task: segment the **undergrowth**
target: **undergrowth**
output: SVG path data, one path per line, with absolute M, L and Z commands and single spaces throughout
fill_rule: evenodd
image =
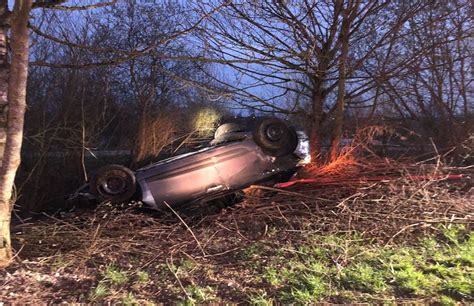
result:
M 263 200 L 250 199 L 216 213 L 207 207 L 178 211 L 182 218 L 178 219 L 172 214 L 145 212 L 137 207 L 100 205 L 93 210 L 66 213 L 62 216 L 19 225 L 13 231 L 13 240 L 21 251 L 17 255 L 18 260 L 8 270 L 0 271 L 0 302 L 31 303 L 120 303 L 125 305 L 163 303 L 197 304 L 214 303 L 237 303 L 261 305 L 281 304 L 348 303 L 378 303 L 419 302 L 449 304 L 474 302 L 474 245 L 472 197 L 461 182 L 457 185 L 434 181 L 414 182 L 400 178 L 390 182 L 342 182 L 298 187 Z

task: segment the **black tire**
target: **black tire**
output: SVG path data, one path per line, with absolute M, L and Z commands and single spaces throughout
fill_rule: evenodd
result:
M 298 143 L 298 138 L 295 130 L 280 119 L 271 118 L 269 119 L 265 119 L 258 123 L 256 128 L 253 133 L 254 140 L 262 149 L 267 154 L 278 157 L 289 154 L 295 151 Z
M 136 179 L 134 173 L 129 169 L 120 165 L 108 165 L 99 169 L 92 177 L 90 183 L 90 189 L 92 194 L 100 201 L 109 201 L 114 204 L 117 204 L 125 202 L 131 199 L 135 193 L 137 188 L 136 185 Z

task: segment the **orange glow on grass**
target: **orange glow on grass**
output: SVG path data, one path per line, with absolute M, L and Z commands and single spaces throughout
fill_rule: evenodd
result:
M 310 177 L 326 177 L 339 178 L 343 179 L 355 176 L 360 173 L 361 166 L 360 160 L 357 156 L 357 151 L 361 148 L 360 143 L 352 143 L 352 144 L 345 146 L 340 150 L 338 155 L 335 160 L 328 161 L 320 165 L 312 163 L 306 167 L 306 174 Z
M 311 177 L 324 177 L 345 178 L 358 176 L 363 168 L 368 166 L 369 164 L 360 153 L 369 151 L 368 146 L 376 141 L 376 137 L 386 134 L 394 133 L 390 128 L 382 126 L 367 126 L 356 131 L 351 144 L 343 147 L 334 161 L 330 161 L 321 165 L 316 164 L 316 161 L 312 161 L 312 163 L 306 167 L 305 174 Z
M 359 164 L 356 158 L 353 153 L 352 147 L 347 147 L 349 148 L 344 148 L 336 159 L 336 160 L 329 162 L 320 166 L 312 164 L 306 168 L 309 175 L 314 176 L 320 177 L 325 176 L 330 176 L 345 177 L 352 176 L 358 173 L 359 169 Z

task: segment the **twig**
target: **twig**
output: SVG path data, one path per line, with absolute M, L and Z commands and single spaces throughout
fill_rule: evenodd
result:
M 85 235 L 89 235 L 88 234 L 87 232 L 72 224 L 66 222 L 62 220 L 56 218 L 43 212 L 42 213 L 43 215 L 56 221 L 73 228 L 79 231 Z
M 196 242 L 201 251 L 204 257 L 206 254 L 200 242 L 197 238 L 194 233 L 191 229 L 186 223 L 174 209 L 165 201 L 162 202 L 177 216 L 177 217 L 183 224 L 186 228 L 189 231 Z
M 406 230 L 413 227 L 420 225 L 425 224 L 424 222 L 421 222 L 417 223 L 411 224 L 407 226 L 406 226 L 400 230 L 394 235 L 389 239 L 385 245 L 389 245 L 393 240 L 396 237 L 400 234 L 404 232 Z
M 189 300 L 191 297 L 186 290 L 183 285 L 177 274 L 172 267 L 173 266 L 173 262 L 171 257 L 171 266 L 170 265 L 167 257 L 166 262 L 166 264 L 169 270 L 173 275 L 177 281 L 183 292 Z

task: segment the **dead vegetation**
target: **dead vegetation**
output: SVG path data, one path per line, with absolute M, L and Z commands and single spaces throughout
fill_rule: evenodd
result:
M 223 208 L 219 203 L 196 205 L 174 211 L 152 212 L 144 210 L 136 203 L 113 207 L 105 203 L 94 209 L 76 210 L 55 216 L 44 216 L 38 221 L 19 224 L 13 229 L 13 239 L 17 247 L 16 263 L 9 269 L 1 272 L 0 293 L 1 301 L 30 302 L 37 301 L 60 302 L 113 301 L 126 302 L 128 297 L 136 302 L 182 300 L 198 302 L 213 301 L 249 302 L 249 298 L 262 290 L 271 294 L 272 290 L 265 285 L 252 283 L 252 279 L 267 268 L 265 261 L 249 273 L 251 259 L 242 260 L 242 254 L 247 254 L 249 246 L 263 244 L 274 251 L 293 245 L 308 244 L 307 238 L 316 235 L 323 237 L 337 237 L 354 234 L 368 245 L 374 244 L 387 247 L 415 244 L 420 238 L 439 233 L 439 226 L 461 224 L 472 230 L 474 219 L 472 182 L 467 179 L 449 182 L 442 177 L 453 172 L 473 173 L 471 168 L 450 168 L 439 165 L 410 165 L 380 161 L 364 167 L 359 166 L 356 176 L 340 175 L 336 173 L 331 177 L 321 177 L 323 183 L 296 185 L 267 197 L 253 198 L 249 197 L 236 205 Z M 412 180 L 415 175 L 437 175 L 430 179 Z M 350 259 L 334 259 L 342 266 L 349 264 Z M 151 279 L 139 281 L 145 275 Z M 322 301 L 336 300 L 318 298 Z
M 381 261 L 414 260 L 420 255 L 389 254 L 393 250 L 419 247 L 421 241 L 442 235 L 452 227 L 472 234 L 474 212 L 472 182 L 473 167 L 448 167 L 442 163 L 446 156 L 438 156 L 422 162 L 397 161 L 378 157 L 371 149 L 374 139 L 392 132 L 375 126 L 360 131 L 349 146 L 345 147 L 337 159 L 326 165 L 301 169 L 298 177 L 314 179 L 311 184 L 296 184 L 290 188 L 282 189 L 261 186 L 253 187 L 261 192 L 247 192 L 243 201 L 233 206 L 220 202 L 197 205 L 157 212 L 145 210 L 139 202 L 113 206 L 103 203 L 94 208 L 78 207 L 74 210 L 54 215 L 43 214 L 38 220 L 24 220 L 16 225 L 12 232 L 17 251 L 15 264 L 1 273 L 0 300 L 8 302 L 100 302 L 141 303 L 179 301 L 195 303 L 213 302 L 274 303 L 393 301 L 403 299 L 428 302 L 453 299 L 466 302 L 471 299 L 466 273 L 470 273 L 471 263 L 460 265 L 456 275 L 444 280 L 450 287 L 429 287 L 429 281 L 419 279 L 419 267 L 400 262 L 404 269 L 391 273 L 387 267 L 372 267 L 372 257 L 361 260 L 357 252 L 389 256 Z M 306 274 L 313 259 L 328 267 L 322 274 Z M 142 152 L 157 150 L 160 140 L 144 133 L 154 148 L 143 148 Z M 328 253 L 327 259 L 315 258 L 301 254 Z M 466 242 L 459 238 L 460 252 L 471 253 L 464 246 Z M 449 174 L 464 173 L 464 177 L 451 180 Z M 444 253 L 443 244 L 439 249 L 431 249 L 433 254 Z M 378 269 L 385 269 L 383 276 L 375 275 Z M 452 257 L 458 251 L 448 246 Z M 438 268 L 418 263 L 428 270 Z M 381 287 L 386 291 L 381 295 L 376 293 Z M 411 286 L 416 282 L 426 285 Z
M 344 145 L 338 152 L 337 156 L 331 160 L 322 164 L 311 163 L 305 170 L 308 176 L 313 177 L 333 177 L 337 176 L 339 178 L 356 176 L 363 168 L 368 168 L 379 169 L 380 163 L 380 159 L 375 152 L 371 151 L 371 147 L 378 142 L 381 137 L 395 136 L 396 132 L 391 128 L 386 126 L 376 125 L 358 129 L 355 133 L 351 143 Z M 371 165 L 375 160 L 379 165 L 375 166 Z M 320 159 L 324 160 L 323 155 Z
M 155 160 L 163 153 L 171 155 L 183 147 L 192 147 L 197 144 L 201 144 L 205 140 L 211 138 L 221 115 L 217 110 L 209 107 L 204 107 L 200 109 L 194 109 L 197 113 L 176 115 L 170 112 L 162 112 L 155 115 L 149 114 L 145 114 L 143 119 L 139 121 L 139 126 L 137 130 L 137 136 L 135 140 L 134 150 L 133 154 L 134 164 L 140 164 Z
M 134 161 L 139 162 L 152 157 L 156 157 L 161 153 L 163 149 L 175 140 L 178 131 L 177 128 L 176 123 L 172 116 L 161 114 L 154 116 L 147 114 L 139 123 L 138 132 L 138 136 L 135 141 L 134 156 Z
M 383 243 L 389 243 L 393 241 L 406 241 L 420 234 L 429 232 L 433 224 L 444 223 L 470 223 L 474 221 L 474 210 L 472 184 L 469 180 L 461 180 L 459 185 L 445 180 L 449 171 L 440 167 L 417 164 L 410 166 L 401 163 L 380 161 L 371 163 L 370 167 L 359 163 L 351 163 L 353 173 L 339 172 L 340 163 L 344 165 L 349 155 L 345 155 L 339 160 L 324 167 L 323 169 L 334 169 L 332 175 L 320 176 L 315 184 L 295 186 L 292 191 L 283 191 L 276 196 L 266 199 L 248 199 L 244 204 L 251 206 L 251 212 L 244 210 L 232 210 L 233 219 L 246 223 L 250 219 L 261 220 L 266 224 L 271 222 L 301 230 L 316 230 L 325 234 L 356 231 L 368 237 L 376 239 Z M 303 175 L 311 175 L 315 170 L 311 169 Z M 466 168 L 465 172 L 473 171 Z

